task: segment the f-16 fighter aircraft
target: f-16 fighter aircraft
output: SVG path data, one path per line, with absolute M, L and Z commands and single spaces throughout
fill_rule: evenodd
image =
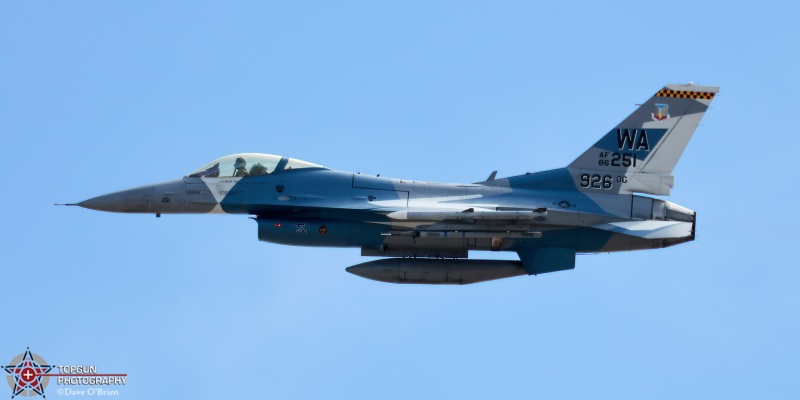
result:
M 671 173 L 719 88 L 690 85 L 666 85 L 565 168 L 496 179 L 496 170 L 483 182 L 464 184 L 436 183 L 374 176 L 338 171 L 297 159 L 268 154 L 244 153 L 219 158 L 177 180 L 107 194 L 75 204 L 88 209 L 112 212 L 162 214 L 209 213 L 247 214 L 256 221 L 260 241 L 303 246 L 356 247 L 363 256 L 384 257 L 346 268 L 355 275 L 384 282 L 434 284 L 466 284 L 522 275 L 533 275 L 575 268 L 575 254 L 663 248 L 695 239 L 695 212 L 667 201 L 639 195 L 668 196 L 675 180 Z M 477 251 L 516 251 L 520 261 L 468 259 Z

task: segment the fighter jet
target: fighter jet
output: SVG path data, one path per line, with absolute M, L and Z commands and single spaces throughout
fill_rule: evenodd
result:
M 257 225 L 258 240 L 286 245 L 359 248 L 362 256 L 383 257 L 346 268 L 355 275 L 384 282 L 422 284 L 466 284 L 516 276 L 574 269 L 576 254 L 586 254 L 663 248 L 695 240 L 696 212 L 668 201 L 641 195 L 668 196 L 674 185 L 674 168 L 719 88 L 691 85 L 666 85 L 564 168 L 497 179 L 495 170 L 484 182 L 455 184 L 398 179 L 339 171 L 294 158 L 255 153 L 234 154 L 214 160 L 179 179 L 106 194 L 73 205 L 100 211 L 152 214 L 186 214 L 219 213 L 250 215 Z M 477 252 L 516 252 L 520 261 L 469 258 Z

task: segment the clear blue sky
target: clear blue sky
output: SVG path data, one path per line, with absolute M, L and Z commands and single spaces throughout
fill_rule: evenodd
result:
M 53 364 L 97 365 L 100 371 L 131 374 L 119 398 L 407 399 L 411 398 L 586 399 L 797 399 L 800 395 L 800 272 L 798 268 L 798 91 L 800 84 L 798 9 L 794 2 L 495 2 L 402 2 L 4 1 L 0 6 L 0 153 L 3 164 L 1 284 L 6 313 L 0 324 L 0 365 L 29 347 Z M 459 287 L 399 286 L 365 280 L 344 272 L 345 267 L 363 261 L 357 249 L 306 249 L 258 242 L 255 223 L 244 216 L 171 216 L 123 215 L 52 206 L 139 185 L 178 178 L 217 157 L 238 152 L 264 152 L 299 158 L 341 170 L 444 182 L 479 182 L 496 169 L 501 177 L 566 165 L 664 84 L 689 82 L 722 87 L 676 170 L 676 186 L 670 200 L 698 211 L 697 241 L 664 250 L 579 256 L 576 270 Z

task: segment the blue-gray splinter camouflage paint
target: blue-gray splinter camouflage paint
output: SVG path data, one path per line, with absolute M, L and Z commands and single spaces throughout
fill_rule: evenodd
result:
M 694 240 L 695 234 L 695 212 L 664 200 L 647 197 L 640 194 L 668 196 L 675 181 L 671 173 L 719 88 L 690 85 L 666 85 L 565 168 L 497 179 L 495 171 L 486 181 L 468 184 L 431 183 L 342 172 L 297 159 L 260 153 L 233 154 L 213 161 L 179 179 L 103 195 L 75 204 L 85 208 L 112 212 L 161 214 L 210 213 L 246 214 L 255 220 L 260 241 L 301 246 L 348 247 L 361 248 L 361 255 L 384 258 L 347 268 L 351 273 L 374 280 L 397 283 L 466 284 L 527 274 L 532 275 L 575 268 L 575 254 L 661 248 Z M 518 253 L 519 261 L 481 260 L 468 259 L 472 252 L 512 251 Z

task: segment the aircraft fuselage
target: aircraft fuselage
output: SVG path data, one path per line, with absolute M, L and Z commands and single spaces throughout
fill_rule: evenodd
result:
M 470 283 L 525 274 L 537 274 L 574 268 L 576 254 L 661 248 L 695 240 L 695 212 L 667 201 L 635 194 L 668 195 L 674 185 L 673 170 L 719 88 L 690 85 L 666 85 L 565 168 L 495 179 L 496 171 L 485 181 L 471 184 L 451 184 L 388 178 L 338 171 L 293 158 L 257 153 L 235 154 L 217 159 L 178 180 L 140 187 L 93 198 L 77 204 L 83 207 L 103 211 L 156 214 L 219 213 L 251 215 L 258 225 L 258 240 L 288 245 L 361 248 L 361 255 L 387 258 L 350 267 L 348 271 L 367 278 L 396 283 Z M 467 260 L 471 251 L 515 251 L 521 261 Z
M 416 257 L 467 257 L 468 250 L 511 251 L 530 246 L 569 247 L 580 253 L 609 252 L 664 247 L 693 239 L 693 215 L 687 214 L 684 221 L 665 221 L 665 215 L 652 215 L 653 204 L 662 209 L 667 202 L 639 196 L 618 194 L 598 194 L 591 198 L 579 192 L 517 188 L 510 187 L 516 181 L 526 181 L 533 186 L 549 172 L 495 180 L 474 184 L 451 184 L 387 178 L 323 169 L 305 169 L 251 177 L 192 177 L 105 195 L 79 203 L 83 207 L 107 211 L 157 214 L 220 213 L 253 215 L 258 225 L 258 236 L 261 241 L 300 246 L 359 247 L 364 255 Z M 594 227 L 615 223 L 644 221 L 681 226 L 685 235 L 679 238 L 641 237 Z M 461 210 L 473 208 L 473 212 L 456 211 L 432 221 L 413 216 L 414 210 L 422 210 L 427 215 L 437 210 Z M 634 200 L 650 202 L 650 214 L 631 215 Z M 474 213 L 493 212 L 491 220 Z M 599 204 L 614 204 L 603 209 Z M 597 196 L 607 197 L 599 202 Z

